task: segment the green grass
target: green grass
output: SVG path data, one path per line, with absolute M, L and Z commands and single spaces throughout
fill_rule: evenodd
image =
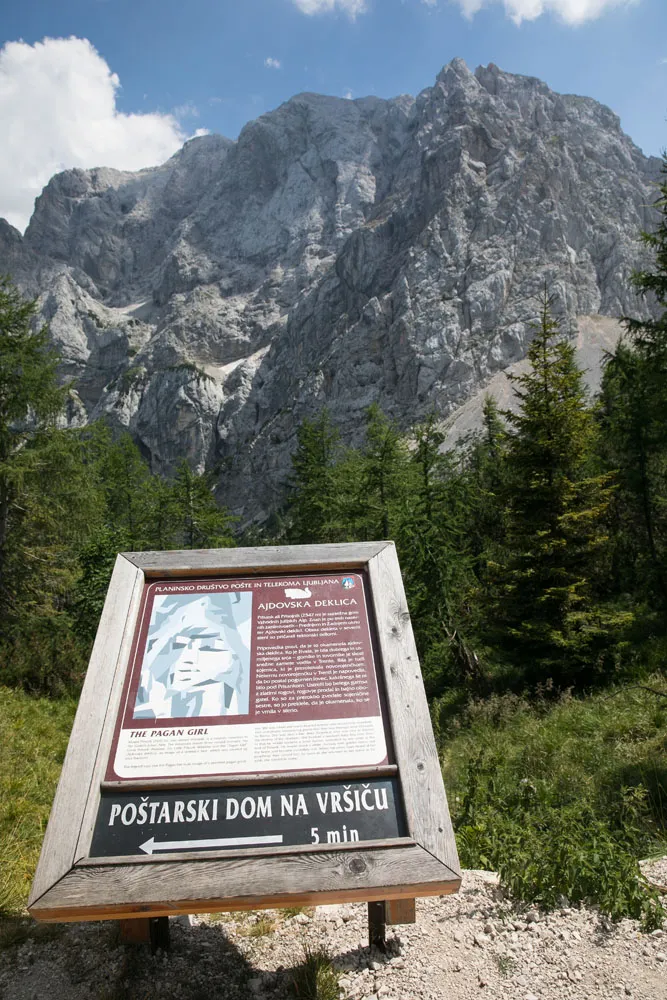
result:
M 432 705 L 462 865 L 496 869 L 515 897 L 553 907 L 562 895 L 573 901 L 590 900 L 614 918 L 631 916 L 643 919 L 647 927 L 661 921 L 661 909 L 648 893 L 636 863 L 642 857 L 667 851 L 667 697 L 667 682 L 660 673 L 642 682 L 660 695 L 630 684 L 583 698 L 563 697 L 556 701 L 532 701 L 507 694 L 470 704 L 453 717 L 448 702 L 454 694 Z
M 582 698 L 531 701 L 511 695 L 496 696 L 467 704 L 458 691 L 435 702 L 432 708 L 462 865 L 495 869 L 516 898 L 547 906 L 556 905 L 560 897 L 596 902 L 611 917 L 636 916 L 652 927 L 662 916 L 656 900 L 648 894 L 637 867 L 637 859 L 667 853 L 667 696 L 667 680 L 660 672 L 635 685 L 620 686 Z M 24 931 L 16 920 L 24 910 L 75 712 L 75 699 L 48 700 L 0 686 L 0 910 L 9 937 Z M 303 964 L 304 976 L 327 978 L 324 959 L 313 952 Z M 283 919 L 305 910 L 299 906 L 281 911 Z M 263 922 L 253 933 L 270 933 Z
M 235 921 L 241 919 L 242 915 L 240 912 L 226 912 L 214 912 L 209 914 L 208 917 L 210 923 L 230 923 Z
M 506 977 L 510 976 L 518 969 L 518 961 L 510 955 L 493 953 L 492 952 L 491 956 L 497 967 L 501 976 Z
M 326 950 L 322 948 L 312 949 L 306 946 L 303 962 L 292 971 L 291 986 L 293 996 L 302 1000 L 338 1000 L 340 991 L 338 985 L 341 974 L 334 966 L 330 957 Z
M 256 921 L 250 925 L 247 932 L 249 937 L 260 937 L 270 935 L 274 930 L 276 925 L 274 920 L 268 916 L 263 914 L 258 917 Z
M 242 936 L 256 938 L 269 935 L 275 930 L 276 922 L 272 916 L 264 912 L 254 913 L 250 911 L 234 912 L 229 915 L 236 923 L 238 933 Z
M 279 912 L 283 918 L 288 919 L 303 913 L 311 916 L 316 912 L 314 907 L 296 905 L 282 908 L 280 908 Z
M 32 697 L 18 690 L 0 687 L 0 858 L 0 915 L 17 914 L 25 907 L 67 744 L 76 706 L 74 699 L 52 700 Z

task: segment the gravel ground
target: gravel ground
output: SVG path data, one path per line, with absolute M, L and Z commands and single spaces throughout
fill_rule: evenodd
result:
M 0 997 L 4 1000 L 274 1000 L 289 995 L 290 970 L 303 959 L 304 948 L 324 946 L 342 973 L 340 995 L 351 1000 L 458 1000 L 481 997 L 509 1000 L 610 1000 L 628 996 L 641 1000 L 667 1000 L 667 933 L 643 934 L 636 922 L 626 920 L 612 926 L 590 909 L 566 907 L 549 915 L 514 907 L 502 899 L 492 873 L 466 872 L 459 895 L 417 901 L 417 924 L 388 928 L 389 952 L 386 956 L 368 952 L 365 904 L 326 906 L 291 914 L 281 911 L 173 919 L 171 953 L 151 956 L 147 947 L 121 945 L 115 923 L 44 926 L 29 940 L 0 951 Z
M 655 859 L 642 861 L 639 863 L 642 871 L 646 878 L 655 886 L 667 892 L 667 856 Z

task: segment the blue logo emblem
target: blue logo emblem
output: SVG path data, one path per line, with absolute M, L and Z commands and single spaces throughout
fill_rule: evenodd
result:
M 355 580 L 351 577 L 344 577 L 341 582 L 344 589 L 351 589 L 355 587 Z

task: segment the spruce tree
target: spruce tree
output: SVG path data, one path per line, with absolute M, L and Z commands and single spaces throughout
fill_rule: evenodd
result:
M 114 440 L 108 427 L 99 424 L 93 431 L 97 470 L 106 495 L 107 519 L 122 539 L 122 547 L 132 550 L 139 550 L 146 547 L 146 535 L 148 531 L 146 503 L 146 490 L 151 479 L 149 467 L 129 433 L 124 433 Z
M 144 544 L 147 549 L 158 550 L 169 550 L 177 545 L 180 511 L 174 483 L 158 475 L 152 475 L 143 485 L 142 510 Z
M 71 629 L 69 598 L 79 572 L 77 554 L 87 535 L 101 525 L 105 504 L 95 476 L 85 460 L 83 442 L 76 432 L 59 429 L 56 422 L 65 405 L 69 389 L 58 384 L 57 371 L 58 357 L 48 345 L 47 329 L 36 329 L 36 304 L 25 300 L 7 279 L 0 281 L 0 681 L 54 693 L 76 681 L 82 669 L 84 652 L 79 648 Z
M 287 509 L 290 522 L 288 536 L 291 541 L 304 544 L 340 541 L 345 533 L 339 515 L 341 500 L 338 466 L 342 456 L 339 433 L 332 423 L 326 407 L 312 419 L 304 418 L 297 431 L 297 444 L 291 460 L 292 470 L 288 485 Z
M 470 558 L 468 549 L 467 510 L 469 502 L 466 478 L 461 468 L 460 455 L 442 451 L 445 437 L 432 412 L 414 431 L 414 446 L 410 455 L 411 475 L 406 481 L 410 490 L 409 496 L 399 509 L 396 524 L 395 536 L 417 642 L 421 654 L 427 694 L 440 693 L 448 682 L 464 683 L 479 676 L 478 659 L 468 643 L 466 601 L 472 579 Z
M 416 482 L 415 467 L 411 462 L 407 444 L 394 423 L 388 418 L 377 404 L 373 404 L 367 409 L 365 443 L 360 452 L 356 503 L 355 508 L 350 514 L 356 521 L 356 535 L 361 539 L 392 539 L 413 500 Z
M 634 586 L 631 559 L 637 562 L 637 583 L 650 603 L 661 607 L 663 619 L 667 616 L 667 195 L 667 159 L 666 155 L 663 162 L 663 178 L 656 203 L 661 218 L 655 232 L 642 234 L 643 241 L 654 253 L 654 267 L 636 272 L 632 281 L 637 290 L 656 306 L 657 318 L 623 318 L 628 337 L 609 358 L 603 377 L 602 400 L 603 454 L 609 466 L 617 469 L 620 487 L 616 508 L 617 530 L 615 541 L 617 587 Z
M 529 372 L 512 378 L 520 412 L 505 415 L 513 429 L 508 445 L 509 506 L 506 562 L 497 570 L 495 606 L 490 634 L 513 666 L 529 682 L 553 680 L 558 686 L 577 679 L 592 679 L 609 665 L 608 653 L 618 640 L 620 626 L 627 623 L 628 615 L 609 613 L 596 599 L 592 581 L 607 541 L 605 518 L 613 490 L 611 473 L 598 474 L 591 464 L 597 429 L 592 411 L 588 404 L 581 371 L 576 365 L 574 347 L 562 338 L 545 291 L 538 325 L 528 352 Z
M 662 181 L 658 187 L 658 196 L 655 202 L 655 206 L 661 216 L 655 232 L 641 234 L 641 239 L 654 253 L 654 269 L 641 269 L 633 275 L 633 285 L 642 294 L 654 297 L 662 311 L 658 318 L 640 319 L 625 317 L 624 323 L 635 345 L 641 348 L 645 356 L 654 357 L 663 367 L 667 350 L 667 152 L 663 154 Z
M 213 494 L 212 478 L 208 473 L 197 474 L 192 471 L 188 463 L 184 459 L 179 466 L 173 484 L 173 491 L 176 519 L 176 534 L 177 544 L 188 549 L 233 547 L 236 543 L 231 530 L 233 519 L 226 510 L 219 506 Z
M 611 509 L 613 521 L 612 588 L 619 595 L 630 593 L 667 612 L 667 575 L 666 568 L 667 516 L 664 499 L 667 494 L 667 452 L 664 427 L 659 417 L 660 407 L 656 405 L 660 386 L 653 363 L 640 349 L 621 342 L 605 366 L 600 397 L 600 450 L 602 459 L 607 468 L 614 470 L 619 487 Z
M 506 518 L 505 513 L 506 496 L 508 491 L 506 454 L 508 434 L 495 400 L 488 394 L 483 401 L 483 427 L 468 444 L 466 459 L 466 474 L 468 483 L 469 521 L 468 536 L 473 565 L 482 584 L 484 580 L 488 559 L 496 561 L 500 558 L 505 541 Z
M 9 605 L 14 603 L 15 579 L 8 571 L 10 558 L 22 549 L 21 532 L 26 513 L 24 499 L 26 484 L 41 467 L 39 448 L 65 402 L 66 389 L 60 387 L 57 378 L 57 355 L 49 349 L 47 328 L 34 329 L 36 306 L 35 301 L 26 301 L 8 278 L 0 279 L 0 609 L 7 611 Z M 15 571 L 20 561 L 20 555 L 14 562 Z

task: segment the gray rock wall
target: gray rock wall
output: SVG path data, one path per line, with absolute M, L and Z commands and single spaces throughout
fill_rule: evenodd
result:
M 197 468 L 218 468 L 220 496 L 244 517 L 260 516 L 279 501 L 299 421 L 326 404 L 349 441 L 358 439 L 366 406 L 376 400 L 405 427 L 434 408 L 446 418 L 498 373 L 524 356 L 540 291 L 546 282 L 565 330 L 575 335 L 578 315 L 641 315 L 648 307 L 634 295 L 628 278 L 643 258 L 638 234 L 655 223 L 651 207 L 661 163 L 635 148 L 610 110 L 587 98 L 555 94 L 540 80 L 507 74 L 492 65 L 472 71 L 455 59 L 418 98 L 344 100 L 304 93 L 246 126 L 235 143 L 217 135 L 192 140 L 164 165 L 135 173 L 105 169 L 67 171 L 54 177 L 43 191 L 24 237 L 0 221 L 0 270 L 9 271 L 39 305 L 63 358 L 64 373 L 75 378 L 81 403 L 76 421 L 101 417 L 133 432 L 157 470 L 169 473 L 183 456 Z

